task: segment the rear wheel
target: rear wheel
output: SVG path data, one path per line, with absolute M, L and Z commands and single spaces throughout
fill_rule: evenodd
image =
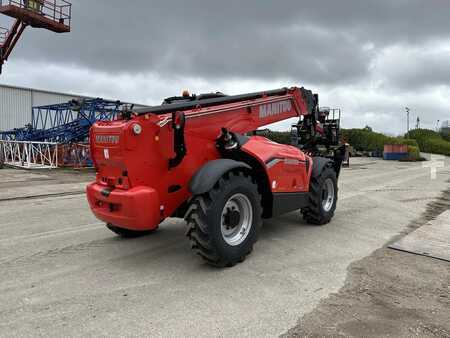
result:
M 118 235 L 124 238 L 135 238 L 144 236 L 155 232 L 158 228 L 152 230 L 148 230 L 140 231 L 127 229 L 115 226 L 111 224 L 106 224 L 107 228 Z
M 261 214 L 262 216 L 261 198 L 256 183 L 248 176 L 241 172 L 237 173 L 230 172 L 220 179 L 210 191 L 199 196 L 195 196 L 185 216 L 188 226 L 186 235 L 190 240 L 192 249 L 211 265 L 222 267 L 229 267 L 243 261 L 252 250 L 253 246 L 256 241 L 262 223 Z
M 303 217 L 308 223 L 318 225 L 323 225 L 331 221 L 336 208 L 338 187 L 337 186 L 337 180 L 336 173 L 332 167 L 326 166 L 318 176 L 311 178 L 310 189 L 309 206 L 300 210 L 303 215 Z

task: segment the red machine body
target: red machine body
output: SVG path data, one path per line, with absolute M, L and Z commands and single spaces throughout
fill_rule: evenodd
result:
M 184 140 L 186 153 L 178 165 L 171 167 L 167 164 L 176 156 L 174 149 L 176 140 L 177 118 L 176 111 L 159 114 L 141 112 L 117 121 L 99 122 L 93 125 L 90 132 L 91 152 L 97 172 L 96 181 L 87 187 L 87 197 L 91 208 L 96 217 L 103 221 L 125 229 L 138 230 L 153 230 L 166 218 L 179 214 L 192 196 L 189 185 L 194 175 L 207 163 L 225 157 L 218 147 L 217 141 L 224 129 L 232 133 L 241 134 L 252 132 L 262 126 L 293 117 L 312 114 L 303 88 L 294 87 L 283 91 L 278 95 L 262 95 L 258 98 L 207 106 L 197 105 L 191 109 L 184 110 Z M 252 170 L 259 170 L 260 174 L 258 184 L 268 188 L 267 194 L 272 195 L 288 193 L 308 193 L 313 164 L 313 159 L 294 146 L 281 145 L 260 136 L 249 136 L 239 149 L 239 156 L 252 166 Z M 270 217 L 277 213 L 273 210 L 274 198 L 268 198 L 266 204 L 271 204 L 264 213 L 265 217 Z

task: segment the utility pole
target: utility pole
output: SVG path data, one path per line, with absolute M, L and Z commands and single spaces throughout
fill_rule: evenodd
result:
M 420 129 L 420 118 L 418 117 L 417 116 L 416 129 Z
M 407 132 L 408 134 L 410 129 L 409 124 L 410 120 L 409 118 L 410 112 L 410 108 L 406 107 L 405 107 L 405 109 L 407 113 Z

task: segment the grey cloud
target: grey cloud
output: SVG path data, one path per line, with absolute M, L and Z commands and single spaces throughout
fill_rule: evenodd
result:
M 57 36 L 52 33 L 36 30 L 27 33 L 17 50 L 15 57 L 26 59 L 29 55 L 38 60 L 52 62 L 77 64 L 82 67 L 98 69 L 115 74 L 124 72 L 133 73 L 157 72 L 166 76 L 181 75 L 211 78 L 244 77 L 265 79 L 277 77 L 316 83 L 346 83 L 367 77 L 372 54 L 362 47 L 369 42 L 380 48 L 386 45 L 406 41 L 416 43 L 438 35 L 449 34 L 448 3 L 439 0 L 383 1 L 263 1 L 259 0 L 235 1 L 172 1 L 99 1 L 81 0 L 73 4 L 73 30 L 70 34 Z
M 423 48 L 414 48 L 412 49 L 407 46 L 400 46 L 385 55 L 380 62 L 377 70 L 383 77 L 388 86 L 395 88 L 400 91 L 418 89 L 429 87 L 446 85 L 450 85 L 450 49 L 446 48 L 442 49 L 435 45 L 433 46 L 423 46 Z

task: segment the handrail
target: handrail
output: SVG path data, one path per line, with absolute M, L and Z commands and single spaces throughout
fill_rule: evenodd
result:
M 69 25 L 70 27 L 71 13 L 71 8 L 72 4 L 65 0 L 0 0 L 0 6 L 10 5 L 35 12 L 30 8 L 26 5 L 31 1 L 40 5 L 38 12 L 45 17 L 49 18 L 55 21 L 62 21 L 69 20 Z

